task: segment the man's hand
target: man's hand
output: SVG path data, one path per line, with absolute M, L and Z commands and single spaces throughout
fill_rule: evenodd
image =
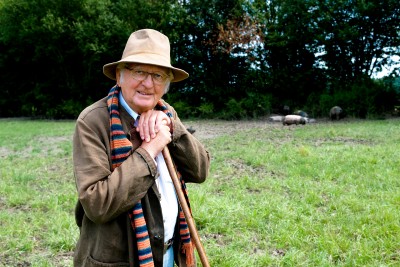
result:
M 142 140 L 144 141 L 141 145 L 154 159 L 164 148 L 164 147 L 172 141 L 172 136 L 170 130 L 171 123 L 171 119 L 167 115 L 161 111 L 150 110 L 140 115 L 140 118 L 138 123 L 137 130 L 140 134 Z
M 140 118 L 138 123 L 137 130 L 140 134 L 142 140 L 148 142 L 152 139 L 156 137 L 157 133 L 161 130 L 162 126 L 168 126 L 170 130 L 171 128 L 171 120 L 164 112 L 155 110 L 150 110 L 140 114 Z

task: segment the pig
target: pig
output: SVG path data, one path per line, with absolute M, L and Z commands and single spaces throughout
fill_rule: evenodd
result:
M 335 106 L 330 109 L 330 111 L 329 116 L 331 120 L 339 120 L 343 118 L 344 118 L 344 112 L 342 108 L 338 106 Z
M 284 118 L 284 116 L 278 115 L 272 115 L 274 116 L 270 116 L 268 120 L 270 122 L 282 122 Z
M 283 120 L 283 125 L 288 125 L 297 124 L 295 125 L 302 124 L 306 124 L 307 122 L 307 118 L 303 117 L 299 115 L 286 115 Z

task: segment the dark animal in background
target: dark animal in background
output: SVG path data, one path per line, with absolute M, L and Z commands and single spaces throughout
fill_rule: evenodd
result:
M 308 119 L 299 115 L 286 115 L 283 120 L 283 125 L 289 125 L 296 124 L 294 125 L 302 124 L 306 124 Z
M 288 105 L 284 105 L 282 111 L 283 115 L 289 115 L 290 113 L 290 107 Z
M 194 134 L 196 130 L 191 126 L 188 128 L 186 129 L 190 132 L 188 133 Z
M 392 112 L 392 116 L 400 116 L 400 106 L 395 106 Z
M 293 113 L 296 115 L 298 115 L 302 117 L 307 118 L 309 117 L 307 113 L 305 111 L 301 110 L 297 110 L 297 111 Z
M 343 109 L 342 108 L 338 106 L 335 106 L 330 109 L 330 111 L 329 116 L 331 120 L 339 120 L 343 118 L 344 118 L 345 114 Z

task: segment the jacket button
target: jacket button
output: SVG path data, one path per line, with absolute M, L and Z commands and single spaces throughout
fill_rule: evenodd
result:
M 162 236 L 158 235 L 153 236 L 156 238 L 154 239 L 161 239 L 161 237 Z

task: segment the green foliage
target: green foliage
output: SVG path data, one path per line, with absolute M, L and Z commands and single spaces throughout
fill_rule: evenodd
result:
M 77 115 L 76 114 L 77 109 L 78 110 L 82 110 L 92 101 L 88 101 L 88 103 L 83 103 L 77 102 L 73 100 L 68 100 L 64 101 L 55 108 L 48 111 L 53 113 L 46 113 L 46 117 L 62 119 L 72 118 Z
M 271 111 L 271 96 L 267 95 L 251 93 L 247 93 L 247 97 L 237 100 L 230 98 L 226 104 L 224 109 L 219 113 L 221 118 L 232 120 L 233 119 L 256 118 L 269 114 Z
M 211 103 L 202 103 L 198 109 L 198 110 L 200 114 L 199 116 L 203 118 L 212 118 L 214 114 L 214 105 Z
M 232 98 L 231 98 L 227 101 L 226 105 L 225 110 L 221 112 L 222 114 L 222 118 L 227 119 L 232 119 L 245 118 L 246 114 L 245 109 L 244 111 L 241 107 L 241 102 L 236 100 Z
M 173 105 L 174 108 L 179 115 L 181 117 L 185 118 L 192 117 L 194 113 L 193 108 L 186 103 L 187 102 L 181 101 L 176 101 L 178 102 L 174 102 Z
M 347 91 L 340 91 L 335 93 L 333 101 L 344 108 L 348 115 L 361 118 L 372 117 L 381 115 L 391 110 L 396 102 L 396 93 L 392 90 L 386 90 L 384 86 L 378 82 L 371 80 L 366 80 L 355 84 Z
M 341 104 L 341 102 L 336 102 L 336 100 L 334 100 L 334 97 L 328 94 L 322 94 L 320 97 L 319 101 L 313 102 L 316 104 L 314 105 L 321 108 L 318 109 L 318 116 L 329 116 L 329 112 L 332 107 L 337 105 L 340 106 Z
M 191 106 L 190 110 L 183 109 L 183 117 L 189 116 L 256 117 L 277 109 L 284 103 L 289 103 L 293 107 L 307 107 L 312 114 L 326 114 L 326 108 L 318 107 L 319 98 L 327 94 L 334 98 L 325 106 L 333 106 L 338 100 L 350 104 L 353 99 L 361 102 L 349 108 L 355 116 L 364 116 L 358 111 L 364 107 L 366 116 L 387 111 L 389 106 L 371 98 L 388 99 L 392 84 L 388 83 L 369 89 L 359 81 L 371 79 L 372 71 L 380 71 L 386 65 L 390 66 L 395 55 L 400 55 L 399 46 L 400 9 L 396 0 L 352 1 L 303 1 L 299 0 L 281 1 L 214 0 L 208 1 L 193 0 L 189 1 L 79 0 L 61 1 L 43 0 L 0 1 L 0 51 L 0 72 L 2 97 L 0 101 L 0 116 L 37 116 L 59 118 L 75 118 L 88 101 L 103 98 L 114 83 L 102 74 L 102 65 L 119 60 L 130 32 L 143 28 L 155 28 L 170 37 L 173 64 L 190 72 L 190 78 L 176 85 L 170 93 L 180 106 Z M 230 98 L 234 99 L 232 106 L 239 106 L 244 111 L 236 111 L 225 107 Z M 393 70 L 394 77 L 399 74 L 398 67 Z M 394 98 L 399 98 L 400 93 L 397 88 Z M 359 101 L 357 96 L 369 96 Z M 267 101 L 270 106 L 264 106 Z
M 325 93 L 320 95 L 312 94 L 308 98 L 306 106 L 306 110 L 310 110 L 310 114 L 314 117 L 328 116 L 329 111 L 332 107 L 337 105 L 343 108 L 348 116 L 360 118 L 365 118 L 382 117 L 387 113 L 391 113 L 398 102 L 397 98 L 398 94 L 393 82 L 388 82 L 377 80 L 364 79 L 352 84 L 350 88 L 337 88 L 330 93 Z

